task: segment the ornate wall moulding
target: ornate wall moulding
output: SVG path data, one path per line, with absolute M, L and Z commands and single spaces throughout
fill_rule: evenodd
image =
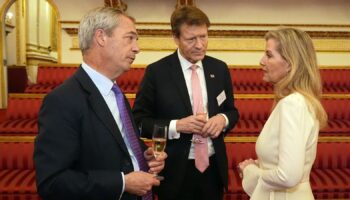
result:
M 213 23 L 209 30 L 209 40 L 208 51 L 263 51 L 265 43 L 263 37 L 268 30 L 275 29 L 281 26 L 280 24 L 235 24 Z M 304 24 L 289 24 L 284 26 L 301 28 L 306 31 L 313 39 L 315 46 L 317 52 L 350 52 L 350 25 Z M 140 40 L 139 38 L 139 43 L 141 50 L 148 51 L 171 51 L 177 48 L 176 47 L 173 41 L 169 23 L 157 22 L 139 22 L 136 24 Z M 72 38 L 72 45 L 71 50 L 79 50 L 79 46 L 77 35 L 78 31 L 77 27 L 79 22 L 75 21 L 61 21 L 62 29 L 66 31 Z

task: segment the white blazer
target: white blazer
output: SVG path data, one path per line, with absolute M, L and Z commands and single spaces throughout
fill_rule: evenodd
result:
M 311 107 L 309 107 L 304 97 L 299 93 L 293 93 L 279 101 L 269 117 L 260 134 L 256 143 L 256 150 L 259 166 L 251 164 L 246 167 L 243 171 L 243 180 L 242 184 L 245 191 L 251 198 L 251 200 L 312 200 L 314 199 L 309 181 L 310 172 L 316 156 L 317 145 L 319 129 L 319 122 L 315 117 Z

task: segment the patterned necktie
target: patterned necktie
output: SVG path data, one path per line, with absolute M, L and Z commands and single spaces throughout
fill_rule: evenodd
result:
M 137 136 L 131 120 L 129 114 L 129 113 L 126 107 L 125 100 L 124 96 L 119 87 L 115 84 L 114 84 L 112 88 L 112 90 L 115 94 L 119 111 L 120 117 L 122 121 L 124 128 L 126 137 L 129 143 L 133 153 L 135 156 L 139 166 L 142 171 L 147 172 L 149 168 L 148 167 L 147 163 L 143 155 L 139 141 L 139 139 Z M 152 200 L 152 191 L 148 191 L 147 194 L 142 197 L 143 200 Z
M 203 138 L 201 135 L 195 134 L 194 133 L 193 140 L 194 141 L 199 141 L 194 143 L 195 159 L 195 165 L 198 170 L 203 173 L 209 165 L 208 148 L 208 142 L 207 138 Z M 192 64 L 191 68 L 192 72 L 191 79 L 192 88 L 193 106 L 193 114 L 204 113 L 203 101 L 200 84 L 197 72 L 196 73 L 197 66 Z

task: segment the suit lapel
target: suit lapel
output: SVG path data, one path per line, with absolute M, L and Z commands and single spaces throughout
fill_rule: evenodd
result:
M 172 81 L 175 83 L 177 90 L 181 97 L 185 106 L 186 110 L 191 114 L 192 114 L 192 108 L 189 95 L 188 92 L 184 76 L 179 59 L 178 60 L 177 52 L 175 52 L 171 57 L 171 63 L 170 72 L 172 77 Z
M 202 61 L 203 66 L 204 74 L 206 85 L 207 90 L 208 108 L 208 114 L 210 118 L 211 114 L 212 112 L 213 114 L 213 104 L 214 106 L 216 102 L 215 89 L 215 83 L 216 77 L 215 72 L 215 68 L 209 65 L 207 61 L 206 63 L 206 56 Z M 209 97 L 214 97 L 215 95 L 215 98 L 211 98 Z
M 75 75 L 77 79 L 88 94 L 88 100 L 93 110 L 101 121 L 106 127 L 115 139 L 120 146 L 123 151 L 128 155 L 129 155 L 126 145 L 121 135 L 121 133 L 107 105 L 99 91 L 90 78 L 82 68 L 80 67 Z

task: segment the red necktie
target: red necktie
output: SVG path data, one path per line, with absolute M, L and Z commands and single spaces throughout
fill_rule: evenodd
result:
M 209 165 L 208 148 L 208 143 L 207 138 L 203 138 L 201 135 L 195 134 L 194 133 L 193 139 L 194 143 L 195 159 L 195 165 L 198 170 L 203 173 Z M 196 65 L 192 65 L 191 67 L 192 71 L 191 80 L 192 87 L 193 107 L 193 114 L 195 115 L 200 113 L 204 113 L 203 99 L 202 96 L 200 84 L 197 72 L 196 71 L 197 67 Z

